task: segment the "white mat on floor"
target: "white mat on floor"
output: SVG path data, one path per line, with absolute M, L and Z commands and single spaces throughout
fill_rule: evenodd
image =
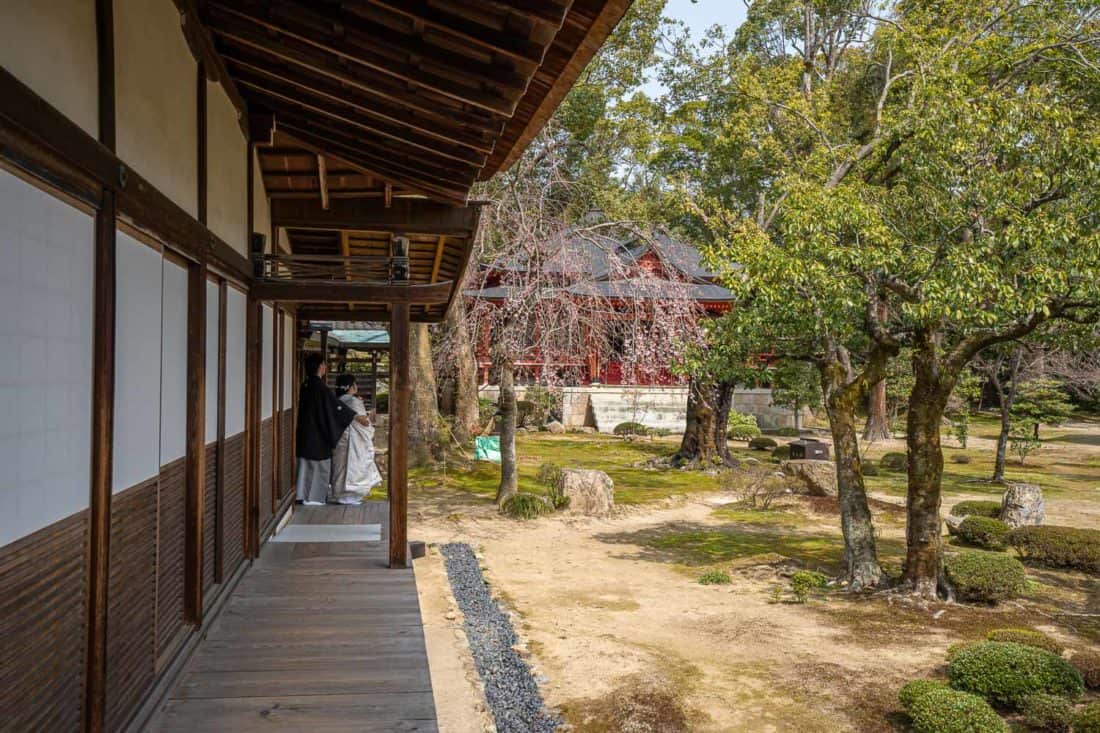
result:
M 340 525 L 316 524 L 290 524 L 270 540 L 276 542 L 376 542 L 381 540 L 381 529 L 380 524 L 362 524 Z

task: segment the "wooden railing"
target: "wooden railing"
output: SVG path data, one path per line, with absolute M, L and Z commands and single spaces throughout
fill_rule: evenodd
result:
M 300 254 L 264 254 L 253 257 L 257 278 L 269 282 L 358 282 L 389 283 L 394 282 L 393 275 L 394 258 L 383 256 L 352 256 Z

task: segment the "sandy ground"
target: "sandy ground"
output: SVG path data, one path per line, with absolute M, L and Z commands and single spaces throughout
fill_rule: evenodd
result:
M 983 612 L 956 605 L 916 606 L 900 596 L 853 600 L 838 595 L 803 605 L 774 602 L 770 590 L 779 579 L 774 567 L 759 563 L 734 568 L 731 586 L 701 586 L 691 572 L 639 542 L 639 533 L 676 524 L 705 528 L 729 523 L 712 517 L 714 505 L 730 499 L 715 495 L 695 495 L 656 507 L 625 511 L 608 520 L 556 516 L 527 522 L 504 519 L 488 506 L 415 494 L 410 513 L 410 537 L 432 543 L 468 541 L 478 552 L 493 592 L 516 612 L 516 626 L 547 703 L 563 712 L 579 731 L 627 730 L 608 723 L 632 696 L 648 701 L 666 694 L 686 716 L 686 723 L 667 729 L 709 731 L 889 731 L 896 690 L 906 680 L 931 674 L 942 664 L 947 645 L 985 627 L 1043 624 L 1018 606 Z M 442 732 L 493 730 L 439 555 L 432 548 L 416 569 Z M 1100 527 L 1098 506 L 1083 500 L 1050 501 L 1051 519 Z M 835 519 L 822 516 L 819 529 L 835 528 Z M 902 526 L 889 526 L 883 535 L 900 537 Z

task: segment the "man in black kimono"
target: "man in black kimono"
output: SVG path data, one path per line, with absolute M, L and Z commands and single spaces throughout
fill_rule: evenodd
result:
M 324 504 L 330 495 L 331 463 L 334 448 L 346 429 L 357 417 L 354 412 L 338 400 L 324 382 L 327 367 L 321 354 L 312 353 L 305 358 L 306 378 L 301 387 L 299 396 L 296 437 L 298 462 L 297 471 L 297 499 L 306 505 L 315 506 Z

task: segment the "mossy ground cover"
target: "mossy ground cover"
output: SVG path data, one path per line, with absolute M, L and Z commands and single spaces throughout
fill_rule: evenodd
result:
M 614 482 L 615 501 L 617 505 L 633 505 L 659 501 L 671 496 L 718 489 L 717 478 L 698 471 L 682 471 L 666 468 L 654 470 L 638 465 L 654 458 L 667 457 L 676 450 L 676 441 L 642 438 L 628 441 L 620 437 L 597 435 L 567 435 L 561 436 L 539 433 L 517 435 L 519 490 L 545 495 L 547 488 L 537 481 L 540 464 L 551 462 L 563 468 L 595 469 L 606 472 Z M 498 465 L 484 462 L 471 463 L 463 462 L 448 464 L 445 475 L 440 466 L 415 468 L 410 471 L 410 481 L 419 489 L 448 488 L 491 499 L 495 494 L 500 474 Z

